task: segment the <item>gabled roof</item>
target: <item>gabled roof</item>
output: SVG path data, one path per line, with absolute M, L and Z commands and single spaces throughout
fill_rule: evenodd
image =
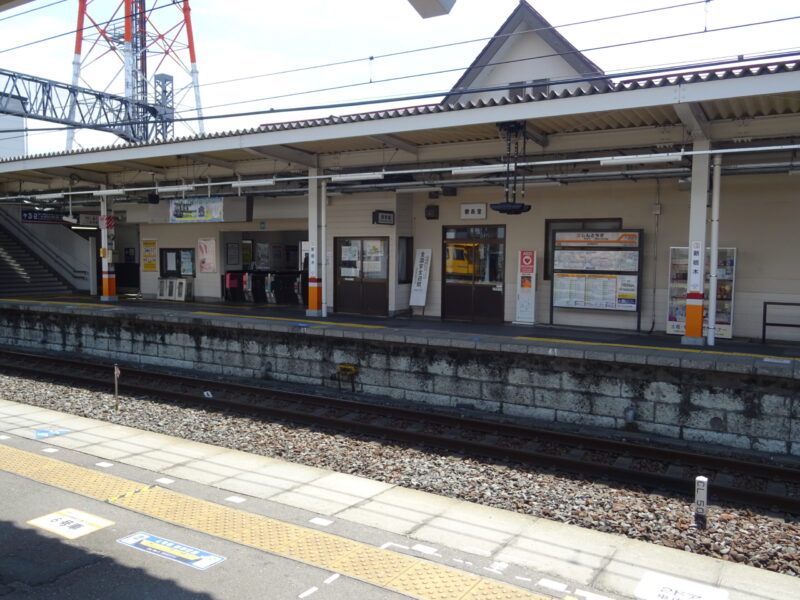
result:
M 507 44 L 513 43 L 514 39 L 513 33 L 523 24 L 527 30 L 534 31 L 579 74 L 601 76 L 605 73 L 594 63 L 586 57 L 555 29 L 543 16 L 530 6 L 526 0 L 519 0 L 519 4 L 493 37 L 453 87 L 450 92 L 443 100 L 442 104 L 450 104 L 458 102 L 464 94 L 460 91 L 469 89 L 487 65 L 491 64 L 502 48 Z

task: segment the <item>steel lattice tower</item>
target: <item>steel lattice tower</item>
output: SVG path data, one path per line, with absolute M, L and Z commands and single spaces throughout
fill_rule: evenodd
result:
M 174 135 L 173 115 L 176 105 L 189 107 L 197 113 L 197 132 L 204 133 L 197 64 L 189 0 L 79 0 L 72 77 L 72 86 L 82 86 L 122 95 L 133 101 L 125 126 L 129 133 L 125 138 L 138 140 L 167 139 Z M 75 132 L 70 130 L 67 137 L 67 150 L 73 147 Z M 70 107 L 71 118 L 82 107 L 76 100 Z M 173 86 L 176 79 L 179 87 Z

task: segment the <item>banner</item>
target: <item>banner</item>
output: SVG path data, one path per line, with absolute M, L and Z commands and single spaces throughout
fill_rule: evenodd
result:
M 219 222 L 223 221 L 223 198 L 219 197 L 214 197 L 210 198 L 179 198 L 170 200 L 169 223 L 201 222 Z
M 409 305 L 423 307 L 426 305 L 426 301 L 429 277 L 432 254 L 432 249 L 419 249 L 416 251 L 410 299 Z

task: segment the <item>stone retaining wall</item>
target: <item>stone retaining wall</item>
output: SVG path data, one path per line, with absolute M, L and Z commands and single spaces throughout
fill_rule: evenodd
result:
M 800 457 L 800 361 L 757 362 L 733 357 L 722 366 L 706 355 L 690 354 L 683 356 L 656 350 L 593 350 L 521 340 L 477 341 L 460 336 L 433 338 L 409 331 L 403 336 L 392 330 L 345 330 L 219 319 L 201 320 L 180 315 L 129 315 L 70 310 L 59 312 L 5 304 L 0 312 L 0 344 L 26 349 L 78 353 L 130 365 L 189 370 L 202 374 L 222 375 L 318 385 L 339 386 L 334 377 L 340 364 L 351 364 L 359 368 L 354 380 L 357 391 L 407 401 L 455 408 L 460 407 L 557 423 L 634 430 L 670 438 Z

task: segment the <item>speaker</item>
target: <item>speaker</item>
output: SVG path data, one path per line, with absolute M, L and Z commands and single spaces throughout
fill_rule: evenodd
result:
M 150 192 L 147 197 L 148 203 L 153 204 L 158 204 L 160 200 L 160 198 L 158 194 L 154 192 Z
M 425 207 L 425 218 L 428 220 L 438 220 L 439 216 L 439 205 L 429 205 Z

